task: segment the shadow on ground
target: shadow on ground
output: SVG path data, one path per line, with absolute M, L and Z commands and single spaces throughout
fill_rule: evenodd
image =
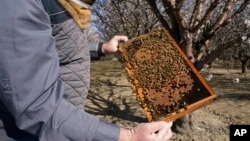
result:
M 86 111 L 91 114 L 97 115 L 100 116 L 106 116 L 104 117 L 110 116 L 114 118 L 118 118 L 121 120 L 125 120 L 133 122 L 139 122 L 137 123 L 144 122 L 147 120 L 145 118 L 140 116 L 136 116 L 132 108 L 131 109 L 131 105 L 126 102 L 126 99 L 124 99 L 118 100 L 122 102 L 119 104 L 112 100 L 107 100 L 107 98 L 102 96 L 100 95 L 102 94 L 94 93 L 90 92 L 88 98 L 92 103 L 93 105 L 90 106 L 86 105 L 84 106 L 88 109 Z M 121 109 L 121 104 L 123 105 Z

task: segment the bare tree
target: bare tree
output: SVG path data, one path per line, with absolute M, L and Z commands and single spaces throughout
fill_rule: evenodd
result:
M 225 61 L 230 64 L 227 65 L 233 67 L 235 61 L 240 60 L 241 64 L 242 73 L 247 73 L 247 66 L 250 59 L 250 38 L 246 38 L 248 37 L 246 35 L 250 33 L 250 20 L 246 19 L 248 15 L 242 15 L 231 21 L 232 24 L 233 22 L 233 26 L 229 25 L 225 28 L 222 28 L 220 32 L 216 36 L 212 41 L 211 45 L 216 44 L 221 41 L 230 40 L 230 38 L 236 37 L 237 36 L 241 36 L 242 38 L 242 42 L 238 44 L 233 44 L 231 45 L 226 49 L 222 52 L 219 58 L 222 58 L 223 60 L 227 60 Z
M 174 38 L 179 44 L 182 49 L 194 64 L 199 71 L 202 68 L 204 64 L 210 64 L 225 50 L 231 47 L 239 46 L 242 40 L 243 33 L 248 38 L 250 37 L 249 26 L 247 30 L 240 26 L 235 26 L 237 17 L 242 16 L 242 12 L 246 15 L 250 14 L 249 0 L 212 0 L 210 1 L 202 0 L 130 0 L 96 0 L 93 10 L 93 24 L 103 39 L 108 40 L 113 36 L 119 34 L 123 34 L 132 37 L 148 32 L 154 28 L 161 26 L 167 29 Z M 239 23 L 243 21 L 238 21 Z
M 250 59 L 250 44 L 249 42 L 250 40 L 246 41 L 243 41 L 241 45 L 242 46 L 240 46 L 237 48 L 236 48 L 234 57 L 238 59 L 241 61 L 241 67 L 242 73 L 247 73 L 247 66 Z
M 242 39 L 240 35 L 234 36 L 228 40 L 222 40 L 221 42 L 217 42 L 216 46 L 211 46 L 210 43 L 216 36 L 217 33 L 224 27 L 230 24 L 231 20 L 236 18 L 240 13 L 245 11 L 249 16 L 249 0 L 213 0 L 209 1 L 203 0 L 147 0 L 152 10 L 158 18 L 162 25 L 166 28 L 180 45 L 182 49 L 190 59 L 195 65 L 198 70 L 202 68 L 204 64 L 208 64 L 212 62 L 218 57 L 221 52 L 231 46 L 231 47 L 241 43 Z M 163 5 L 164 9 L 159 9 L 159 4 Z M 249 38 L 250 34 L 245 35 Z M 224 34 L 224 36 L 228 36 L 229 34 Z M 212 47 L 212 49 L 209 48 Z
M 92 10 L 93 16 L 93 25 L 98 31 L 102 38 L 104 38 L 106 41 L 115 35 L 120 35 L 122 34 L 128 36 L 129 38 L 137 36 L 141 34 L 146 33 L 160 25 L 156 16 L 152 13 L 150 8 L 146 1 L 142 0 L 97 0 L 94 5 Z

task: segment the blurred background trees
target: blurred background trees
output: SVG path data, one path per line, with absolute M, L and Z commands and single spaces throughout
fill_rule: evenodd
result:
M 99 34 L 102 39 L 107 40 L 116 35 L 126 35 L 130 38 L 146 33 L 157 27 L 162 27 L 166 28 L 182 49 L 199 70 L 206 64 L 210 64 L 217 58 L 221 56 L 223 52 L 231 48 L 242 48 L 241 52 L 245 52 L 246 48 L 242 49 L 243 36 L 248 41 L 250 37 L 250 7 L 249 0 L 212 0 L 208 1 L 204 0 L 96 0 L 96 1 L 93 7 L 93 27 Z
M 157 18 L 156 17 L 152 12 L 149 5 L 148 5 L 146 1 L 142 0 L 97 0 L 94 5 L 92 10 L 93 16 L 93 25 L 100 35 L 102 39 L 107 40 L 111 38 L 115 35 L 125 35 L 131 38 L 150 31 L 160 25 Z

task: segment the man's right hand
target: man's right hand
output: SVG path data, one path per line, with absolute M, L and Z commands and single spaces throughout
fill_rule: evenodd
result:
M 120 136 L 119 141 L 168 141 L 172 136 L 171 125 L 172 127 L 172 122 L 166 123 L 168 122 L 161 121 L 157 121 L 159 122 L 143 123 L 142 123 L 131 129 L 132 130 L 121 129 L 121 133 Z

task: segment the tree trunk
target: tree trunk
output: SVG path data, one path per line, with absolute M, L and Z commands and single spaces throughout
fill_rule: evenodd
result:
M 242 66 L 241 65 L 242 72 L 243 74 L 247 73 L 247 69 L 248 59 L 243 59 L 245 60 L 241 60 L 241 64 Z
M 173 122 L 172 131 L 176 133 L 182 134 L 186 134 L 190 131 L 192 131 L 194 127 L 193 123 L 194 121 L 193 117 L 193 113 L 190 113 L 178 119 Z

